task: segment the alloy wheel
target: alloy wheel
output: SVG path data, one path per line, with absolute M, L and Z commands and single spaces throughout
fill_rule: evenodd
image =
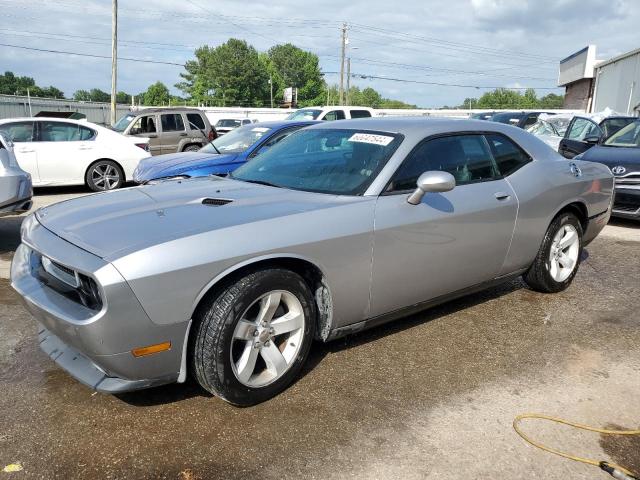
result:
M 578 233 L 575 227 L 570 224 L 565 224 L 559 229 L 555 235 L 551 245 L 549 257 L 549 272 L 552 278 L 557 282 L 563 282 L 569 277 L 577 266 L 580 247 L 580 242 Z
M 233 372 L 239 382 L 248 387 L 262 387 L 270 384 L 282 377 L 293 364 L 303 342 L 305 319 L 303 307 L 297 297 L 289 291 L 277 290 L 268 293 L 255 300 L 243 314 L 236 326 L 233 335 L 230 355 Z
M 98 190 L 110 190 L 116 188 L 120 181 L 120 175 L 115 166 L 105 163 L 97 163 L 92 169 L 90 175 L 92 182 Z

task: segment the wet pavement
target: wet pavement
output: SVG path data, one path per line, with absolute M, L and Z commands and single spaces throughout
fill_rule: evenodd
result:
M 583 479 L 608 478 L 603 472 L 533 449 L 515 434 L 510 423 L 518 413 L 535 411 L 601 427 L 640 428 L 640 224 L 615 220 L 587 249 L 588 254 L 572 286 L 562 294 L 544 295 L 529 291 L 519 280 L 447 304 L 370 331 L 325 345 L 315 343 L 307 367 L 299 380 L 280 396 L 255 407 L 239 409 L 205 393 L 194 382 L 116 396 L 95 394 L 56 367 L 37 347 L 34 323 L 4 279 L 0 280 L 0 467 L 19 462 L 24 470 L 14 473 L 0 473 L 0 478 L 167 478 L 171 479 L 300 478 L 336 479 L 343 478 L 439 478 Z M 531 420 L 524 430 L 544 443 L 583 456 L 612 460 L 640 472 L 640 438 L 610 438 Z M 17 244 L 20 218 L 0 219 L 0 260 L 8 260 Z M 40 205 L 70 192 L 39 195 Z

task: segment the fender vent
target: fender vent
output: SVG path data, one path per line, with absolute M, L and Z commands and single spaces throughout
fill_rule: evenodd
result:
M 223 199 L 215 198 L 206 198 L 202 200 L 202 204 L 204 205 L 215 206 L 222 206 L 232 202 L 232 200 Z

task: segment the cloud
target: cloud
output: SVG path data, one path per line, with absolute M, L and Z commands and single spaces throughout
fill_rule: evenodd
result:
M 589 44 L 597 44 L 600 57 L 606 58 L 638 47 L 637 26 L 640 22 L 640 4 L 635 0 L 417 0 L 391 3 L 386 0 L 325 0 L 319 3 L 284 0 L 269 2 L 222 0 L 195 0 L 204 10 L 189 3 L 172 0 L 149 0 L 142 9 L 138 1 L 120 0 L 120 57 L 144 58 L 181 63 L 193 57 L 193 46 L 219 44 L 231 37 L 243 38 L 263 52 L 276 43 L 291 42 L 320 55 L 321 66 L 325 72 L 339 71 L 340 22 L 347 20 L 352 47 L 352 73 L 400 78 L 417 81 L 485 86 L 554 86 L 557 75 L 557 60 Z M 59 2 L 40 0 L 2 0 L 8 16 L 0 29 L 0 42 L 110 56 L 110 3 L 103 0 L 63 0 Z M 34 77 L 39 84 L 57 86 L 70 96 L 76 89 L 110 88 L 110 60 L 21 51 L 0 46 L 1 69 Z M 481 94 L 486 89 L 464 88 L 354 78 L 351 85 L 376 88 L 385 96 L 424 106 L 460 103 L 464 98 Z M 181 67 L 121 61 L 119 65 L 118 89 L 137 94 L 159 79 L 171 88 L 180 80 Z M 45 33 L 67 34 L 80 37 L 55 38 Z M 328 81 L 337 82 L 337 75 L 327 75 Z M 35 33 L 18 35 L 26 30 Z

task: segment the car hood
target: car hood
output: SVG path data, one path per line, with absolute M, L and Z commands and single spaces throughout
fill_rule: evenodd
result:
M 585 152 L 580 158 L 582 160 L 596 162 L 604 164 L 610 168 L 618 166 L 624 167 L 627 173 L 634 171 L 640 171 L 640 148 L 612 147 L 599 145 L 591 148 Z
M 146 158 L 140 162 L 134 174 L 134 180 L 138 182 L 143 182 L 155 179 L 160 178 L 178 175 L 186 171 L 206 167 L 231 163 L 237 158 L 238 153 L 228 154 L 222 154 L 195 152 L 181 152 L 181 153 L 162 155 Z
M 368 197 L 337 196 L 291 190 L 254 184 L 212 176 L 185 180 L 176 180 L 84 196 L 42 208 L 36 214 L 39 222 L 54 234 L 107 261 L 112 261 L 123 256 L 148 247 L 180 238 L 220 229 L 337 206 L 352 202 L 365 201 Z M 222 205 L 203 204 L 204 199 L 213 199 L 215 203 L 229 202 Z

